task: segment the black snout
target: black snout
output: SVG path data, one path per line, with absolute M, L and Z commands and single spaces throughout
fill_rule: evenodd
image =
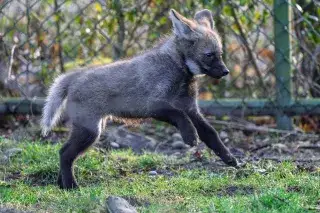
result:
M 228 75 L 230 71 L 228 69 L 224 69 L 223 73 L 223 77 L 224 76 Z

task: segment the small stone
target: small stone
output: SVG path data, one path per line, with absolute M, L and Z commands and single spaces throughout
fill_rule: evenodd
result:
M 194 146 L 194 147 L 189 148 L 188 152 L 193 153 L 197 151 L 198 147 Z
M 172 136 L 173 141 L 180 140 L 182 140 L 182 137 L 180 133 L 174 133 Z
M 147 148 L 152 150 L 156 147 L 157 143 L 153 138 L 145 137 L 150 140 L 146 145 L 146 149 Z
M 261 174 L 263 174 L 267 172 L 267 170 L 265 169 L 255 169 L 255 171 Z
M 22 152 L 23 150 L 19 148 L 12 148 L 10 149 L 9 149 L 5 151 L 5 155 L 8 157 L 12 157 Z
M 151 171 L 150 170 L 149 175 L 154 176 L 158 175 L 157 171 Z
M 171 155 L 175 156 L 176 156 L 176 157 L 181 155 L 181 153 L 180 152 L 176 152 Z
M 220 134 L 220 138 L 223 139 L 228 138 L 228 136 L 227 132 L 223 131 L 221 131 Z
M 150 134 L 154 134 L 156 132 L 155 129 L 150 128 L 146 130 L 148 131 L 147 132 Z
M 32 212 L 26 211 L 20 210 L 12 208 L 2 207 L 0 207 L 0 213 L 30 213 Z
M 111 147 L 116 149 L 120 148 L 120 145 L 119 144 L 115 142 L 111 142 L 110 145 Z
M 129 139 L 133 138 L 133 136 L 128 134 L 129 135 L 124 136 Z
M 8 161 L 8 157 L 4 155 L 1 155 L 0 158 L 0 165 L 6 164 Z
M 170 134 L 171 132 L 171 128 L 166 128 L 165 131 L 166 134 Z
M 182 141 L 176 141 L 172 143 L 172 147 L 175 149 L 183 149 L 187 147 L 185 143 Z
M 120 197 L 113 196 L 109 196 L 107 199 L 106 203 L 106 207 L 107 213 L 138 213 L 135 208 L 131 205 L 130 206 L 129 202 L 124 199 Z

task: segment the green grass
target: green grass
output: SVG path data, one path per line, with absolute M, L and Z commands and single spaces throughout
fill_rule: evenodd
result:
M 299 169 L 292 163 L 288 162 L 277 164 L 268 161 L 262 162 L 257 165 L 248 165 L 244 168 L 237 170 L 230 168 L 219 168 L 201 167 L 201 163 L 191 162 L 189 158 L 175 159 L 164 156 L 152 154 L 146 154 L 138 156 L 129 151 L 114 151 L 107 153 L 92 148 L 78 160 L 75 167 L 75 173 L 81 187 L 79 190 L 69 191 L 60 190 L 55 184 L 58 168 L 58 151 L 61 145 L 52 145 L 35 142 L 25 142 L 18 145 L 24 151 L 11 159 L 9 164 L 0 166 L 0 205 L 8 206 L 23 209 L 51 212 L 95 212 L 103 209 L 106 198 L 110 195 L 122 196 L 134 202 L 139 212 L 262 212 L 313 212 L 320 204 L 320 171 L 310 172 Z M 155 169 L 160 172 L 158 176 L 150 176 L 148 172 Z M 4 149 L 10 142 L 0 142 L 0 148 Z M 186 169 L 185 164 L 193 164 L 195 169 Z

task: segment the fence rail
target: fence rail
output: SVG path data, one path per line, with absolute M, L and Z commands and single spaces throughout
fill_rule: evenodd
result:
M 212 95 L 199 101 L 200 106 L 205 114 L 238 116 L 259 115 L 270 115 L 276 117 L 278 128 L 289 130 L 293 128 L 292 116 L 307 115 L 320 115 L 320 44 L 319 4 L 312 0 L 276 0 L 272 1 L 252 0 L 240 1 L 230 0 L 222 2 L 215 0 L 199 3 L 187 0 L 184 7 L 179 0 L 168 3 L 164 1 L 159 5 L 152 1 L 129 1 L 125 4 L 121 1 L 105 1 L 85 0 L 81 1 L 59 0 L 46 1 L 32 0 L 0 1 L 0 68 L 2 81 L 0 85 L 5 92 L 0 94 L 0 114 L 40 114 L 44 103 L 45 91 L 54 77 L 60 73 L 67 72 L 71 67 L 109 62 L 120 57 L 133 55 L 138 51 L 150 46 L 160 35 L 170 31 L 171 24 L 167 17 L 169 7 L 173 7 L 190 17 L 199 8 L 213 8 L 217 30 L 221 35 L 225 52 L 224 58 L 232 74 L 218 85 L 211 79 L 205 77 L 200 93 L 208 92 Z
M 279 107 L 274 105 L 276 104 L 265 99 L 244 101 L 240 99 L 216 99 L 218 100 L 210 101 L 200 100 L 199 103 L 201 109 L 204 114 L 209 115 L 221 116 L 225 115 L 240 116 L 247 116 L 252 115 L 261 116 L 268 115 L 273 116 L 277 116 L 278 114 Z M 45 102 L 44 98 L 25 99 L 17 98 L 9 98 L 3 100 L 0 104 L 0 114 L 21 114 L 40 115 Z M 320 115 L 320 109 L 319 105 L 320 99 L 302 99 L 298 101 L 288 104 L 282 108 L 281 107 L 281 112 L 285 115 L 289 117 L 299 115 Z M 276 107 L 278 110 L 275 110 Z

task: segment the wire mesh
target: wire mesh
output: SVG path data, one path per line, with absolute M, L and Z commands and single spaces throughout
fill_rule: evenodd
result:
M 69 0 L 0 0 L 0 41 L 1 97 L 20 97 L 27 99 L 45 96 L 46 90 L 54 78 L 61 73 L 68 72 L 74 68 L 109 63 L 120 58 L 133 55 L 152 46 L 155 41 L 171 31 L 171 24 L 168 18 L 168 12 L 170 8 L 175 8 L 187 17 L 192 18 L 196 11 L 206 7 L 214 13 L 215 27 L 222 37 L 225 61 L 231 72 L 230 76 L 218 81 L 207 77 L 202 80 L 199 99 L 214 101 L 216 107 L 224 108 L 227 101 L 235 98 L 239 101 L 232 107 L 227 107 L 223 113 L 230 115 L 240 110 L 244 116 L 248 114 L 272 114 L 284 108 L 277 101 L 277 82 L 282 81 L 283 76 L 276 76 L 276 68 L 282 61 L 276 62 L 275 52 L 285 53 L 290 50 L 290 58 L 283 58 L 292 67 L 292 74 L 290 80 L 292 88 L 283 87 L 292 98 L 294 105 L 290 113 L 295 114 L 307 113 L 312 114 L 319 114 L 319 104 L 316 100 L 320 95 L 320 45 L 319 3 L 314 0 L 308 0 L 282 1 L 288 3 L 292 12 L 289 18 L 289 28 L 284 30 L 291 38 L 290 49 L 280 49 L 275 46 L 275 23 L 283 24 L 283 20 L 275 19 L 274 6 L 274 2 L 270 0 L 265 1 L 259 0 L 226 1 L 212 0 L 195 2 L 190 0 L 158 1 L 147 0 L 139 1 L 112 1 L 90 0 L 73 1 Z M 315 102 L 310 105 L 309 99 Z M 210 112 L 217 111 L 213 108 Z

